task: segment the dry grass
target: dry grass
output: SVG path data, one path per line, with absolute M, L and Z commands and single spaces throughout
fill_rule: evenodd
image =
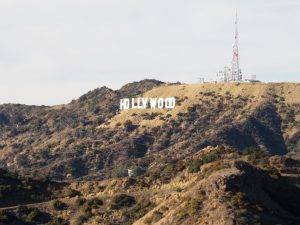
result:
M 247 102 L 244 108 L 250 111 L 254 109 L 262 103 L 269 100 L 272 95 L 276 95 L 280 98 L 284 98 L 286 104 L 300 104 L 300 84 L 290 83 L 262 83 L 250 84 L 246 83 L 236 84 L 219 84 L 209 83 L 207 84 L 195 84 L 173 85 L 166 85 L 155 88 L 143 94 L 143 97 L 161 97 L 165 98 L 175 96 L 180 102 L 173 110 L 159 109 L 132 109 L 121 111 L 121 113 L 112 118 L 106 125 L 102 125 L 98 127 L 114 128 L 117 123 L 123 123 L 127 120 L 131 120 L 135 124 L 139 124 L 140 126 L 153 127 L 162 125 L 165 122 L 158 116 L 152 120 L 146 120 L 141 116 L 146 113 L 158 112 L 164 114 L 161 116 L 165 117 L 169 114 L 171 118 L 176 118 L 179 112 L 186 112 L 188 107 L 194 104 L 198 104 L 202 102 L 202 100 L 209 99 L 207 96 L 203 96 L 201 93 L 213 92 L 217 96 L 223 96 L 230 95 L 232 99 L 240 97 L 246 97 L 252 100 Z M 299 115 L 296 119 L 299 120 Z

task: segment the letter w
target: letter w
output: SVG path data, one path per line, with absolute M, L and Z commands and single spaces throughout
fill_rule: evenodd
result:
M 157 98 L 152 98 L 151 97 L 150 102 L 151 109 L 155 109 L 157 104 Z

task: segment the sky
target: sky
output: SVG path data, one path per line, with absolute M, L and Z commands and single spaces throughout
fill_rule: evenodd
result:
M 150 0 L 7 0 L 0 0 L 0 103 L 15 103 L 41 105 L 65 104 L 87 92 L 101 86 L 107 86 L 116 90 L 126 83 L 150 78 L 173 82 L 197 83 L 200 76 L 213 81 L 216 72 L 231 63 L 234 34 L 235 11 L 238 10 L 239 29 L 240 66 L 245 77 L 255 74 L 259 80 L 277 82 L 281 81 L 300 82 L 300 0 Z

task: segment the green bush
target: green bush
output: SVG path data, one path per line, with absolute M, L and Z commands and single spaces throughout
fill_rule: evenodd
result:
M 203 164 L 202 160 L 200 159 L 196 159 L 198 160 L 194 160 L 190 165 L 188 168 L 188 172 L 191 173 L 197 173 L 200 169 L 200 168 Z
M 221 158 L 221 154 L 217 152 L 214 152 L 203 156 L 202 158 L 194 160 L 190 165 L 188 168 L 188 172 L 191 173 L 198 173 L 196 172 L 200 171 L 201 166 L 205 164 L 210 163 L 217 160 Z
M 111 176 L 114 178 L 119 178 L 126 177 L 128 176 L 128 172 L 127 168 L 122 166 L 119 166 L 115 168 L 112 170 L 112 172 Z

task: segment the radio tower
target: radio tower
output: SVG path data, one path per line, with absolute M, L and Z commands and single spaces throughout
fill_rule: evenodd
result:
M 238 22 L 237 13 L 236 11 L 235 28 L 235 41 L 233 45 L 233 55 L 231 69 L 231 74 L 232 78 L 230 79 L 234 82 L 237 81 L 242 81 L 242 76 L 241 71 L 239 67 L 239 59 L 238 42 Z

